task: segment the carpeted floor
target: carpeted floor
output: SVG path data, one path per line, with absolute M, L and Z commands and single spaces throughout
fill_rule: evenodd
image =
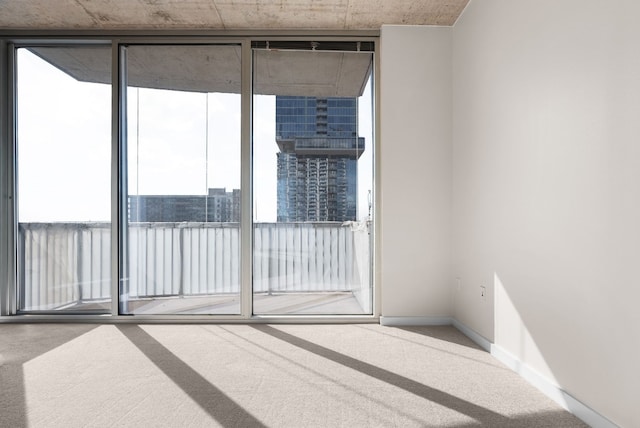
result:
M 452 327 L 393 328 L 370 324 L 360 325 L 166 325 L 0 324 L 0 427 L 415 427 L 586 427 Z

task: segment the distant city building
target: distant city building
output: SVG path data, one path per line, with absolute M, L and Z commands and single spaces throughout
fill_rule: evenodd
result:
M 357 100 L 353 98 L 326 98 L 287 96 L 276 96 L 276 142 L 280 150 L 277 156 L 277 221 L 282 222 L 323 221 L 341 221 L 356 220 L 357 194 L 357 161 L 364 151 L 364 138 L 357 136 Z
M 240 189 L 233 189 L 230 193 L 223 188 L 210 188 L 207 195 L 142 195 L 129 197 L 129 221 L 134 222 L 240 222 Z

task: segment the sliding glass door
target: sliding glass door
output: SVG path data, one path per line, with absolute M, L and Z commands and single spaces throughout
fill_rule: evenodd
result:
M 126 58 L 127 178 L 127 198 L 126 241 L 128 260 L 125 281 L 121 281 L 120 310 L 122 314 L 240 314 L 240 146 L 241 140 L 240 111 L 241 49 L 239 45 L 130 45 L 123 49 Z
M 374 315 L 372 286 L 373 98 L 373 41 L 300 41 L 281 38 L 275 40 L 135 37 L 119 40 L 84 40 L 13 46 L 9 69 L 15 78 L 7 99 L 13 100 L 14 111 L 2 120 L 16 125 L 6 145 L 13 154 L 16 174 L 4 190 L 17 196 L 6 211 L 6 234 L 15 251 L 15 287 L 5 288 L 15 295 L 1 302 L 3 313 L 87 313 L 174 319 L 248 319 L 254 316 L 307 315 Z
M 371 76 L 374 55 L 370 52 L 341 50 L 341 43 L 285 42 L 254 46 L 253 149 L 254 196 L 253 203 L 254 238 L 253 265 L 253 307 L 255 315 L 372 314 L 371 272 L 371 203 L 373 158 Z M 347 48 L 357 45 L 345 43 Z

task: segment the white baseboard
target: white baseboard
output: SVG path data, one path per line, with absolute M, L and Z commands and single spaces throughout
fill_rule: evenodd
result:
M 453 318 L 451 324 L 481 347 L 489 352 L 495 358 L 501 362 L 562 407 L 589 425 L 594 428 L 619 428 L 618 426 L 606 418 L 590 407 L 575 398 L 553 382 L 499 346 L 495 345 L 472 329 Z
M 414 316 L 416 317 L 408 316 L 404 317 L 402 316 L 398 317 L 394 316 L 380 316 L 380 324 L 384 326 L 433 326 L 452 325 L 452 318 L 445 316 L 441 317 L 435 316 L 431 317 L 425 316 Z
M 486 338 L 464 324 L 460 322 L 454 318 L 452 318 L 452 325 L 468 337 L 474 342 L 486 351 L 491 353 L 492 343 Z

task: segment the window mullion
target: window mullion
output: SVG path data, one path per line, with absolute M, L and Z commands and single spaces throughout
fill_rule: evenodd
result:
M 241 268 L 241 313 L 244 318 L 252 317 L 252 268 L 253 250 L 252 200 L 252 148 L 251 144 L 252 124 L 252 53 L 250 40 L 246 39 L 242 42 L 241 81 L 241 190 Z

